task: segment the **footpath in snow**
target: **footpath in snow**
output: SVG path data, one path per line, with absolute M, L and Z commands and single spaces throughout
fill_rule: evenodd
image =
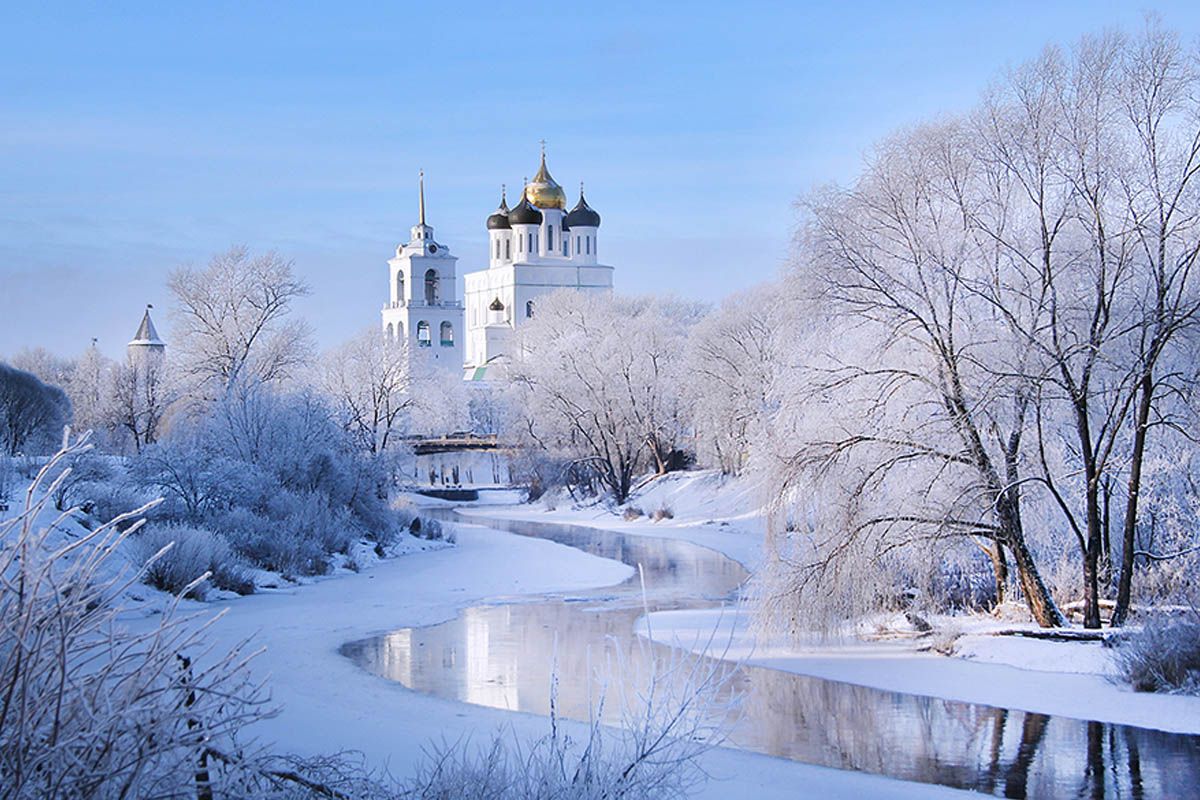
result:
M 1074 718 L 1130 725 L 1178 733 L 1200 733 L 1200 698 L 1135 692 L 1112 681 L 1112 652 L 1098 643 L 1055 642 L 989 634 L 996 629 L 1015 627 L 986 617 L 942 618 L 936 621 L 960 633 L 953 657 L 925 651 L 927 641 L 910 639 L 869 641 L 860 639 L 832 643 L 815 638 L 809 646 L 755 640 L 745 609 L 652 613 L 649 628 L 655 640 L 700 652 L 711 641 L 730 642 L 727 658 L 796 673 L 894 691 Z M 631 534 L 682 539 L 719 551 L 752 570 L 762 561 L 764 528 L 759 499 L 750 487 L 707 471 L 671 474 L 646 486 L 629 502 L 649 514 L 660 507 L 669 509 L 674 517 L 655 522 L 647 517 L 628 520 L 619 512 L 600 506 L 575 508 L 562 501 L 552 511 L 541 505 L 482 507 L 466 511 L 486 516 L 564 523 L 609 529 Z M 645 635 L 648 627 L 643 619 L 639 632 Z

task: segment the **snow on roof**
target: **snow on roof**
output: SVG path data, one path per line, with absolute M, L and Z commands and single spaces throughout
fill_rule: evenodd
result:
M 150 315 L 150 308 L 147 307 L 142 320 L 133 339 L 128 343 L 131 345 L 154 345 L 165 346 L 165 344 L 159 337 Z

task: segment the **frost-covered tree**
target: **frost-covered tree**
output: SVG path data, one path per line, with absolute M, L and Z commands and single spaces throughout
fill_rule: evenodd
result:
M 513 408 L 521 410 L 517 433 L 529 444 L 564 458 L 574 468 L 590 471 L 618 502 L 624 502 L 632 488 L 635 476 L 646 467 L 661 472 L 670 468 L 674 453 L 681 448 L 690 424 L 682 384 L 686 377 L 680 356 L 687 332 L 700 313 L 695 306 L 644 299 L 586 295 L 576 292 L 558 292 L 540 300 L 537 316 L 525 326 L 511 369 L 511 379 L 516 391 Z
M 956 190 L 971 179 L 976 162 L 965 153 L 963 128 L 948 124 L 897 136 L 882 145 L 863 176 L 852 188 L 816 193 L 805 202 L 810 221 L 801 244 L 801 259 L 792 278 L 796 293 L 810 299 L 797 307 L 820 317 L 820 335 L 790 343 L 800 368 L 786 370 L 775 394 L 781 410 L 769 435 L 774 455 L 761 464 L 782 498 L 807 510 L 801 527 L 808 537 L 777 529 L 775 553 L 799 564 L 778 566 L 781 579 L 794 583 L 793 597 L 823 595 L 831 583 L 862 584 L 864 579 L 847 578 L 847 567 L 883 564 L 906 545 L 952 538 L 983 543 L 995 569 L 998 591 L 1003 592 L 1011 552 L 1027 604 L 1043 625 L 1063 621 L 1040 575 L 1026 539 L 1022 506 L 1023 442 L 1031 395 L 1023 367 L 1031 348 L 977 291 L 990 281 L 997 253 L 989 241 L 974 236 Z M 858 614 L 887 597 L 851 595 L 845 612 Z M 1027 304 L 1012 313 L 1036 317 L 1040 309 Z M 823 499 L 809 506 L 810 490 Z
M 41 346 L 32 348 L 27 348 L 17 353 L 11 360 L 11 365 L 16 368 L 33 374 L 45 383 L 64 389 L 70 382 L 76 366 L 73 360 L 53 354 Z
M 1128 168 L 1120 173 L 1122 191 L 1134 229 L 1135 246 L 1146 264 L 1140 272 L 1134 306 L 1136 325 L 1132 336 L 1134 392 L 1126 500 L 1121 529 L 1121 554 L 1114 624 L 1122 624 L 1129 613 L 1139 525 L 1139 504 L 1151 431 L 1179 431 L 1187 416 L 1166 409 L 1197 386 L 1194 354 L 1200 318 L 1200 277 L 1197 273 L 1200 239 L 1200 105 L 1196 90 L 1200 82 L 1194 54 L 1185 51 L 1176 35 L 1152 26 L 1144 36 L 1134 42 L 1121 66 L 1118 105 L 1132 133 L 1123 155 Z
M 768 414 L 770 389 L 783 356 L 778 350 L 779 328 L 782 323 L 780 285 L 769 284 L 728 297 L 718 309 L 701 320 L 690 333 L 684 357 L 690 377 L 683 386 L 691 399 L 697 454 L 701 463 L 715 466 L 730 475 L 740 472 L 747 461 L 751 442 Z
M 852 186 L 810 195 L 798 273 L 812 282 L 833 341 L 797 372 L 794 396 L 828 404 L 829 426 L 781 394 L 781 424 L 805 424 L 786 463 L 809 478 L 841 485 L 843 528 L 858 537 L 851 548 L 834 525 L 824 551 L 842 557 L 867 541 L 866 559 L 950 531 L 993 542 L 989 550 L 1001 588 L 1011 554 L 1025 599 L 1043 625 L 1059 619 L 1033 563 L 1036 550 L 1076 543 L 1085 626 L 1098 627 L 1116 507 L 1124 500 L 1118 599 L 1127 608 L 1137 548 L 1142 469 L 1158 434 L 1165 446 L 1190 415 L 1196 373 L 1192 356 L 1200 297 L 1193 268 L 1199 249 L 1195 179 L 1200 138 L 1193 56 L 1182 54 L 1174 38 L 1152 26 L 1133 40 L 1114 35 L 1084 40 L 1067 55 L 1052 49 L 1001 79 L 972 114 L 890 138 Z M 772 443 L 790 441 L 773 429 Z
M 293 376 L 310 355 L 310 337 L 306 324 L 288 317 L 294 301 L 308 293 L 308 287 L 295 276 L 292 263 L 273 252 L 253 256 L 245 247 L 236 247 L 213 258 L 205 268 L 181 267 L 172 273 L 167 284 L 175 297 L 174 330 L 177 340 L 173 347 L 182 375 L 192 383 L 192 390 L 199 399 L 214 400 L 238 382 L 278 382 Z
M 94 341 L 76 361 L 67 384 L 63 387 L 71 401 L 73 412 L 73 429 L 81 431 L 93 431 L 93 440 L 99 442 L 107 442 L 109 433 L 112 426 L 109 411 L 109 404 L 116 365 L 101 353 Z
M 343 427 L 362 451 L 375 455 L 383 454 L 406 429 L 414 409 L 420 401 L 421 388 L 418 384 L 420 368 L 414 369 L 411 349 L 406 340 L 389 340 L 377 329 L 371 328 L 322 357 L 320 383 L 323 390 L 330 398 Z
M 135 452 L 140 453 L 143 448 L 156 442 L 160 438 L 167 415 L 176 393 L 176 388 L 167 364 L 151 360 L 130 360 L 113 368 L 109 393 L 106 399 L 105 414 L 109 426 L 128 437 Z

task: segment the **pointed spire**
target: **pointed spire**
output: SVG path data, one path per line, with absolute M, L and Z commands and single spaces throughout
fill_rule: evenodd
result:
M 148 303 L 141 322 L 133 339 L 129 344 L 160 345 L 164 344 L 158 334 L 151 318 L 150 311 L 154 306 Z
M 423 226 L 427 223 L 426 222 L 424 188 L 424 184 L 423 180 L 424 176 L 423 169 L 419 170 L 419 224 Z

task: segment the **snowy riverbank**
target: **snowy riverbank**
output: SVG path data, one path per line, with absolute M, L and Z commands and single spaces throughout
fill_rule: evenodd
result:
M 1200 698 L 1135 692 L 1110 680 L 1112 651 L 1096 643 L 1039 641 L 990 633 L 998 629 L 1016 627 L 987 617 L 942 618 L 937 621 L 942 639 L 952 632 L 956 637 L 952 657 L 925 651 L 929 641 L 909 638 L 814 643 L 803 648 L 779 641 L 755 641 L 745 610 L 663 612 L 652 615 L 650 623 L 654 639 L 698 651 L 711 640 L 729 644 L 728 657 L 781 670 L 887 690 L 1082 719 L 1125 724 L 1177 733 L 1200 733 Z M 680 538 L 722 552 L 752 570 L 761 560 L 764 529 L 753 489 L 710 472 L 672 474 L 649 485 L 629 502 L 648 512 L 660 507 L 670 508 L 674 517 L 656 522 L 646 517 L 629 520 L 603 506 L 547 508 L 543 505 L 477 508 L 473 512 L 498 517 L 573 524 L 616 530 L 629 534 Z
M 281 714 L 256 726 L 256 736 L 280 750 L 311 754 L 345 749 L 362 751 L 373 766 L 386 767 L 397 776 L 407 775 L 421 757 L 422 748 L 432 741 L 485 741 L 497 728 L 510 727 L 517 735 L 533 737 L 546 733 L 545 719 L 453 702 L 413 692 L 394 682 L 368 674 L 338 652 L 342 644 L 396 628 L 432 624 L 452 617 L 466 606 L 508 597 L 570 591 L 616 584 L 631 574 L 627 566 L 549 542 L 465 524 L 458 526 L 459 546 L 383 561 L 359 573 L 344 574 L 314 583 L 195 607 L 226 612 L 211 632 L 218 646 L 230 646 L 248 637 L 266 650 L 253 664 L 254 673 L 267 679 Z M 698 798 L 754 797 L 767 799 L 795 797 L 795 786 L 811 787 L 825 798 L 912 798 L 964 796 L 960 791 L 817 767 L 731 750 L 710 752 L 703 763 L 713 777 Z M 131 621 L 132 626 L 152 624 L 146 619 Z

